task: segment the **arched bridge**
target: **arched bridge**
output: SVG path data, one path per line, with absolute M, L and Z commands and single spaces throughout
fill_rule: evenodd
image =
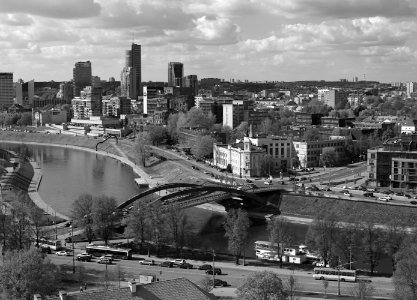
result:
M 255 189 L 247 187 L 238 187 L 220 184 L 205 184 L 201 185 L 185 183 L 169 183 L 171 184 L 160 185 L 154 188 L 150 189 L 135 196 L 118 206 L 118 209 L 125 209 L 131 207 L 135 201 L 141 201 L 149 205 L 160 205 L 163 207 L 173 206 L 181 208 L 187 208 L 210 202 L 216 202 L 222 205 L 227 209 L 240 207 L 246 209 L 255 210 L 268 213 L 279 214 L 279 209 L 281 202 L 282 194 L 291 191 L 282 188 L 274 187 L 264 187 Z

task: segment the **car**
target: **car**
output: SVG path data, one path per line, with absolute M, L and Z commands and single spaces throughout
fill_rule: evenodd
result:
M 70 252 L 66 251 L 57 251 L 56 254 L 58 256 L 71 256 L 72 254 Z
M 87 262 L 91 261 L 92 257 L 92 256 L 86 253 L 81 253 L 83 254 L 78 254 L 77 257 L 77 261 L 87 261 Z
M 266 185 L 270 185 L 273 183 L 270 181 L 265 181 L 264 184 Z
M 409 202 L 411 203 L 409 204 L 417 205 L 417 201 L 413 200 Z
M 221 275 L 222 273 L 221 269 L 219 268 L 214 268 L 214 270 L 212 269 L 206 270 L 205 274 L 206 273 L 208 275 L 213 275 L 213 271 L 214 271 L 214 275 Z
M 410 194 L 404 194 L 404 198 L 405 197 L 409 199 L 412 198 Z
M 214 286 L 220 286 L 224 287 L 228 286 L 228 283 L 225 281 L 218 279 L 214 279 Z M 213 286 L 213 280 L 210 280 L 209 283 L 209 285 Z
M 343 194 L 346 196 L 352 197 L 352 194 L 349 192 L 344 192 Z
M 257 185 L 252 183 L 252 184 L 249 185 L 249 187 L 253 189 L 257 189 L 259 187 Z
M 387 190 L 386 191 L 382 191 L 381 193 L 387 195 L 391 194 L 391 191 Z
M 97 262 L 97 263 L 102 264 L 112 264 L 112 261 L 110 259 L 106 258 L 102 258 L 104 257 L 100 258 Z
M 249 179 L 246 179 L 246 182 L 249 183 L 253 183 L 253 181 Z
M 209 174 L 209 172 L 207 171 L 203 171 L 204 174 Z
M 301 177 L 300 180 L 302 181 L 306 181 L 307 179 L 307 177 Z
M 365 197 L 374 197 L 374 194 L 371 192 L 364 192 L 363 195 Z
M 394 194 L 397 196 L 404 196 L 404 193 L 402 192 L 398 192 Z
M 200 266 L 199 265 L 198 270 L 210 270 L 212 269 L 212 265 L 208 264 L 204 264 Z
M 160 263 L 159 266 L 162 267 L 166 267 L 171 268 L 173 267 L 173 263 L 170 261 L 164 261 Z
M 331 188 L 327 187 L 324 187 L 320 190 L 325 191 L 331 191 Z
M 179 265 L 179 268 L 186 269 L 193 269 L 193 265 L 189 263 L 185 263 L 187 262 L 184 263 Z
M 146 259 L 139 262 L 141 265 L 155 265 L 155 261 L 151 259 Z
M 182 264 L 186 263 L 186 260 L 182 259 L 176 259 L 171 262 L 176 266 L 178 266 Z
M 386 196 L 382 196 L 384 197 L 379 197 L 378 200 L 381 201 L 387 202 L 392 199 L 390 198 L 392 197 Z

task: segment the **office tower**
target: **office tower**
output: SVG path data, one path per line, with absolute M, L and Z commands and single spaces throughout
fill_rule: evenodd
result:
M 91 83 L 92 81 L 92 87 L 101 87 L 101 78 L 98 76 L 92 76 Z
M 121 96 L 124 97 L 131 99 L 137 99 L 138 91 L 137 93 L 136 86 L 136 72 L 135 68 L 125 66 L 122 71 L 121 74 Z
M 406 85 L 406 89 L 407 97 L 410 98 L 411 98 L 412 94 L 417 91 L 417 83 L 415 82 L 407 82 Z
M 168 86 L 181 87 L 182 85 L 182 80 L 184 72 L 183 68 L 183 64 L 179 62 L 169 62 L 168 67 Z
M 31 80 L 27 82 L 28 88 L 28 96 L 27 100 L 29 105 L 33 105 L 34 98 L 35 94 L 34 81 L 34 79 Z
M 7 108 L 13 105 L 14 90 L 13 77 L 13 73 L 0 73 L 0 106 L 4 108 Z
M 22 105 L 23 107 L 23 84 L 19 79 L 19 81 L 15 83 L 15 96 L 16 104 Z
M 90 60 L 85 62 L 77 62 L 73 70 L 74 90 L 74 95 L 75 97 L 79 97 L 82 90 L 87 86 L 91 86 L 92 84 L 92 73 L 91 64 Z
M 131 49 L 126 51 L 125 56 L 125 66 L 121 73 L 121 95 L 133 99 L 137 99 L 138 96 L 142 95 L 141 74 L 141 45 L 136 44 L 132 44 Z
M 183 78 L 183 87 L 186 87 L 191 88 L 193 95 L 197 95 L 198 93 L 198 82 L 197 75 L 187 75 L 187 76 Z

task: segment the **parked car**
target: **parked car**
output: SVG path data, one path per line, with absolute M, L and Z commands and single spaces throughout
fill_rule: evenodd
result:
M 70 252 L 66 251 L 57 251 L 56 254 L 58 256 L 71 256 L 72 254 Z
M 402 192 L 396 192 L 395 195 L 398 196 L 404 196 L 404 193 Z
M 264 184 L 266 185 L 270 185 L 273 183 L 270 181 L 265 181 Z
M 228 286 L 228 283 L 225 281 L 218 279 L 214 279 L 214 286 L 220 286 L 224 287 Z M 210 280 L 209 282 L 209 286 L 210 284 L 212 287 L 213 283 L 213 280 Z
M 97 262 L 97 263 L 102 264 L 112 264 L 112 261 L 110 259 L 103 257 L 101 257 Z
M 164 261 L 160 263 L 159 266 L 164 267 L 172 268 L 173 267 L 173 263 L 170 261 Z
M 417 201 L 413 200 L 409 202 L 411 203 L 409 204 L 417 205 Z
M 325 191 L 331 191 L 331 188 L 327 187 L 324 187 L 320 190 Z
M 412 198 L 410 194 L 404 194 L 404 198 L 405 197 L 409 199 Z
M 205 274 L 206 273 L 208 275 L 213 275 L 213 273 L 214 271 L 214 275 L 221 275 L 222 273 L 221 269 L 219 268 L 214 268 L 214 270 L 212 269 L 206 270 Z
M 179 265 L 179 268 L 188 269 L 193 269 L 193 265 L 189 263 L 185 263 L 187 262 L 184 263 Z
M 371 192 L 364 192 L 363 195 L 365 197 L 374 197 L 374 194 Z
M 352 194 L 349 192 L 345 192 L 343 193 L 345 196 L 352 197 Z
M 92 256 L 86 253 L 81 253 L 83 254 L 78 254 L 77 257 L 77 261 L 85 261 L 90 262 L 92 258 Z
M 148 259 L 144 259 L 146 260 L 141 260 L 139 263 L 142 265 L 155 265 L 155 264 L 154 260 Z
M 210 270 L 212 269 L 212 265 L 208 264 L 204 264 L 200 266 L 197 268 L 200 270 Z

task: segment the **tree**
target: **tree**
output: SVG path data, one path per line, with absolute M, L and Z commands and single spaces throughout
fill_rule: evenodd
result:
M 135 242 L 139 243 L 139 248 L 141 252 L 144 243 L 146 235 L 149 230 L 149 224 L 148 220 L 150 212 L 146 204 L 141 201 L 136 201 L 133 208 L 129 214 L 127 225 L 127 232 L 129 236 L 133 236 Z
M 172 142 L 175 143 L 178 141 L 178 136 L 177 125 L 179 117 L 180 114 L 178 113 L 174 114 L 170 114 L 167 121 L 167 133 Z
M 239 260 L 242 252 L 247 241 L 248 233 L 248 229 L 250 226 L 250 221 L 247 212 L 239 208 L 240 209 L 231 209 L 227 214 L 226 220 L 224 225 L 225 231 L 225 235 L 228 239 L 228 248 L 231 253 L 235 256 L 236 260 L 236 264 L 239 264 Z
M 149 140 L 149 142 L 153 145 L 158 145 L 164 141 L 167 137 L 167 131 L 164 127 L 160 126 L 151 125 L 146 127 L 146 131 L 148 132 Z
M 72 207 L 72 217 L 75 222 L 81 227 L 82 227 L 89 243 L 91 243 L 94 237 L 94 232 L 93 225 L 94 221 L 93 216 L 93 198 L 91 194 L 82 194 L 73 202 Z
M 150 234 L 150 238 L 156 247 L 156 254 L 159 255 L 159 251 L 162 243 L 165 231 L 165 216 L 164 216 L 160 205 L 153 205 L 148 208 L 150 208 L 148 222 L 149 222 Z
M 280 262 L 280 266 L 282 269 L 282 261 L 284 250 L 291 241 L 292 233 L 290 224 L 286 218 L 280 215 L 274 218 L 268 225 L 268 229 L 270 238 L 269 239 L 272 244 L 278 244 L 278 255 Z
M 327 290 L 329 285 L 329 281 L 326 279 L 322 281 L 324 290 L 324 298 L 327 298 Z
M 189 127 L 198 127 L 206 129 L 210 129 L 214 124 L 215 122 L 215 118 L 213 114 L 211 113 L 207 114 L 201 109 L 196 107 L 192 107 L 186 114 L 186 121 L 187 119 L 186 126 Z
M 32 125 L 32 113 L 30 112 L 25 112 L 27 113 L 23 113 L 20 118 L 17 122 L 17 125 L 24 126 L 28 126 Z
M 359 300 L 366 300 L 374 298 L 372 296 L 375 290 L 371 284 L 367 282 L 366 282 L 361 281 L 356 283 L 351 292 L 354 299 Z
M 272 122 L 273 121 L 269 118 L 265 118 L 261 123 L 259 127 L 258 126 L 258 130 L 260 133 L 267 134 L 271 134 L 273 125 Z
M 187 228 L 187 217 L 184 213 L 184 211 L 176 206 L 171 205 L 168 210 L 167 216 L 168 226 L 167 228 L 171 235 L 172 244 L 175 248 L 177 257 L 179 256 L 184 244 L 185 237 Z
M 300 298 L 296 296 L 296 292 L 299 288 L 297 280 L 294 276 L 290 275 L 289 277 L 284 280 L 284 287 L 288 297 L 288 300 L 295 300 Z
M 281 279 L 276 273 L 269 271 L 263 271 L 261 272 L 257 272 L 250 274 L 242 284 L 237 288 L 236 293 L 239 299 L 244 300 L 282 300 L 287 299 L 287 295 L 285 290 Z
M 212 157 L 213 153 L 213 145 L 216 141 L 214 138 L 209 135 L 205 135 L 203 136 L 197 140 L 195 142 L 191 147 L 191 151 L 193 155 L 197 158 L 202 159 Z
M 261 174 L 264 176 L 270 176 L 274 170 L 274 159 L 272 155 L 268 154 L 262 156 L 260 162 Z
M 33 295 L 38 293 L 44 296 L 53 294 L 59 285 L 58 284 L 60 280 L 60 274 L 57 267 L 44 257 L 40 250 L 33 248 L 27 251 L 16 251 L 8 252 L 4 260 L 4 264 L 0 268 L 0 279 L 3 292 L 7 295 L 7 299 L 32 299 Z
M 338 227 L 337 218 L 334 214 L 330 214 L 326 213 L 318 215 L 313 222 L 309 227 L 306 238 L 308 244 L 312 246 L 310 247 L 318 250 L 326 266 L 332 258 L 333 253 L 332 252 L 333 246 L 336 240 Z
M 362 243 L 363 250 L 362 253 L 364 254 L 365 258 L 368 262 L 370 267 L 371 276 L 373 276 L 374 270 L 378 264 L 379 260 L 379 255 L 382 249 L 382 244 L 381 235 L 382 237 L 381 229 L 376 226 L 376 220 L 371 216 L 363 216 L 362 227 L 363 238 Z
M 400 251 L 395 255 L 396 265 L 396 269 L 393 276 L 393 281 L 395 290 L 394 295 L 395 299 L 401 299 L 412 300 L 417 299 L 417 243 L 413 242 L 415 243 L 409 244 L 404 244 Z
M 304 133 L 302 139 L 306 141 L 315 141 L 319 140 L 320 136 L 320 133 L 318 129 L 316 128 L 308 128 Z
M 144 167 L 146 167 L 146 161 L 149 156 L 149 153 L 150 137 L 148 132 L 142 132 L 137 135 L 137 136 L 134 148 L 135 152 L 135 156 L 136 160 L 140 162 L 140 164 Z
M 323 148 L 322 153 L 320 158 L 321 162 L 324 166 L 330 167 L 334 166 L 338 163 L 337 160 L 337 155 L 334 148 L 332 147 L 325 147 L 327 148 Z
M 117 202 L 114 198 L 103 195 L 93 198 L 93 221 L 94 229 L 98 236 L 100 236 L 104 241 L 107 246 L 108 241 L 112 235 L 115 223 L 118 217 L 116 213 Z

